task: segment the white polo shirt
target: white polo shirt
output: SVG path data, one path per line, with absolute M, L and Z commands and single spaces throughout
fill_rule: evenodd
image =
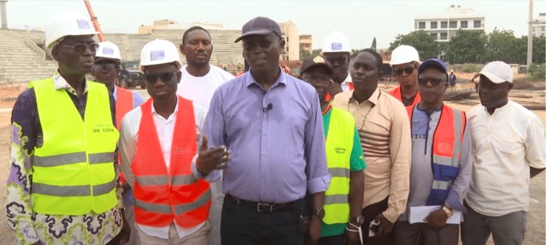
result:
M 472 157 L 473 165 L 471 186 L 465 201 L 477 212 L 487 216 L 500 216 L 519 211 L 528 211 L 529 201 L 530 167 L 541 169 L 545 168 L 545 149 L 546 142 L 545 129 L 539 117 L 527 109 L 513 101 L 509 101 L 506 105 L 497 109 L 490 115 L 484 106 L 478 105 L 472 108 L 468 113 L 472 139 Z

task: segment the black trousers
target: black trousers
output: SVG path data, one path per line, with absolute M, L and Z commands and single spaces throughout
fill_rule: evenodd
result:
M 369 227 L 370 223 L 374 220 L 375 216 L 381 213 L 387 209 L 388 201 L 388 196 L 385 199 L 377 203 L 372 204 L 362 209 L 362 214 L 364 217 L 365 222 L 362 226 L 362 233 L 364 245 L 388 245 L 392 244 L 390 236 L 391 233 L 386 236 L 373 237 L 369 237 Z
M 221 245 L 300 245 L 304 244 L 304 233 L 299 231 L 298 226 L 298 222 L 304 206 L 304 201 L 300 200 L 293 206 L 274 211 L 272 213 L 262 212 L 258 212 L 257 208 L 244 203 L 239 203 L 229 196 L 226 196 L 223 204 L 221 222 Z

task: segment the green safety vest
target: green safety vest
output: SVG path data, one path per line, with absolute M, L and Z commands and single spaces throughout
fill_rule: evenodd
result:
M 350 209 L 348 199 L 350 184 L 350 158 L 354 142 L 355 122 L 353 116 L 346 111 L 333 107 L 326 139 L 326 151 L 327 163 L 329 171 L 332 176 L 331 182 L 329 187 L 325 193 L 325 203 L 324 205 L 325 215 L 322 222 L 329 224 L 347 223 L 350 215 Z
M 112 121 L 109 96 L 107 89 L 103 84 L 87 81 L 88 90 L 84 121 L 73 102 L 65 90 L 55 90 L 53 78 L 49 78 L 31 83 L 35 91 L 39 118 L 43 133 L 43 145 L 34 149 L 32 160 L 33 175 L 31 192 L 33 209 L 36 213 L 58 215 L 82 215 L 92 213 L 103 213 L 115 207 L 117 203 L 114 161 L 114 154 L 119 134 Z

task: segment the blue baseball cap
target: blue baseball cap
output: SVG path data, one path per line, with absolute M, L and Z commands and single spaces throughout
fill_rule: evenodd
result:
M 418 68 L 418 74 L 419 74 L 427 68 L 432 67 L 434 67 L 445 73 L 447 73 L 447 68 L 446 63 L 441 60 L 434 58 L 432 58 L 422 62 Z

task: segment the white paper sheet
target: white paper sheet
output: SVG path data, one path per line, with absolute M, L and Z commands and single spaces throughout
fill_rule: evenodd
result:
M 424 220 L 430 213 L 441 208 L 441 206 L 417 206 L 415 207 L 410 207 L 409 217 L 409 221 L 411 224 L 416 223 L 426 223 Z M 448 219 L 446 223 L 449 224 L 460 224 L 460 223 L 462 219 L 462 214 L 460 211 L 456 210 L 451 210 L 453 211 L 453 215 L 449 218 Z

